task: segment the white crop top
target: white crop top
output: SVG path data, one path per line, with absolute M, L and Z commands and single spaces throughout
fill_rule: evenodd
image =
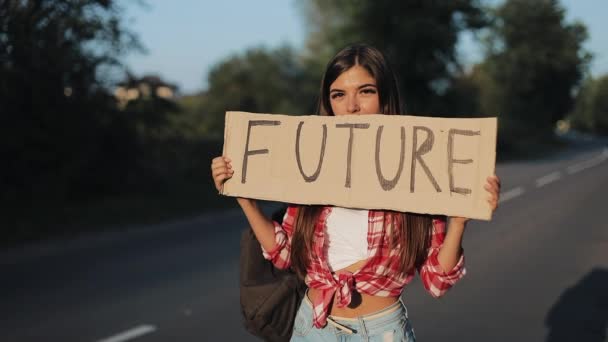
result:
M 368 243 L 367 239 L 369 210 L 362 210 L 337 207 L 333 207 L 326 221 L 327 229 L 326 236 L 328 264 L 332 271 L 336 271 L 342 269 L 359 261 L 368 258 Z

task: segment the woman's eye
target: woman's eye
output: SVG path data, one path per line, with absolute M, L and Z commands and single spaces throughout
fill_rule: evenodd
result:
M 373 88 L 366 88 L 362 90 L 362 93 L 367 94 L 376 94 L 376 90 Z
M 339 97 L 342 97 L 343 95 L 343 93 L 332 93 L 331 98 L 331 99 L 335 99 Z

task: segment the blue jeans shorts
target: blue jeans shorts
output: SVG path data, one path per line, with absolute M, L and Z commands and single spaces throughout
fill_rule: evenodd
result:
M 305 295 L 295 319 L 293 332 L 291 341 L 360 341 L 379 342 L 398 341 L 415 342 L 415 334 L 408 318 L 407 310 L 401 299 L 389 306 L 376 312 L 354 318 L 346 318 L 329 316 L 327 325 L 320 329 L 313 326 L 312 319 L 313 315 L 312 304 L 307 295 Z

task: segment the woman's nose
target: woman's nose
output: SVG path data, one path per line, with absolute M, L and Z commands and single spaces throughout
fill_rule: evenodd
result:
M 360 106 L 359 101 L 356 95 L 352 95 L 348 97 L 347 110 L 350 113 L 355 113 L 359 111 L 360 111 Z

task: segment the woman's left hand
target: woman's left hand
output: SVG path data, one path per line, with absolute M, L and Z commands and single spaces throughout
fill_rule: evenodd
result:
M 493 176 L 487 177 L 487 181 L 484 187 L 489 194 L 487 200 L 490 205 L 491 210 L 493 212 L 497 209 L 499 200 L 501 184 L 499 178 L 494 174 Z M 458 221 L 463 224 L 470 220 L 469 218 L 461 217 L 450 217 L 449 219 L 453 221 Z

